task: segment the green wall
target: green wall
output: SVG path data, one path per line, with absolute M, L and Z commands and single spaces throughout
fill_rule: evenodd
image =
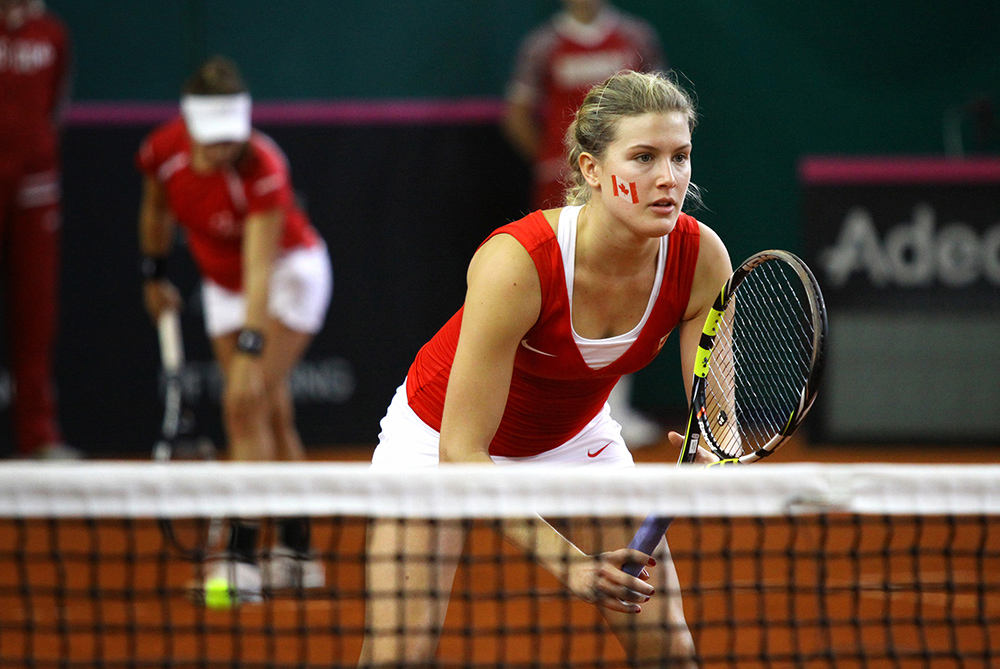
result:
M 700 101 L 702 121 L 696 137 L 695 178 L 706 191 L 708 208 L 699 216 L 722 231 L 738 260 L 763 246 L 799 247 L 796 163 L 801 155 L 821 153 L 864 154 L 942 153 L 942 119 L 948 110 L 979 95 L 1000 96 L 1000 4 L 992 0 L 844 0 L 834 3 L 775 0 L 619 1 L 621 7 L 648 18 L 659 29 L 670 64 L 692 83 Z M 193 65 L 206 54 L 224 52 L 239 60 L 258 99 L 500 96 L 520 37 L 559 4 L 541 0 L 175 0 L 49 0 L 73 30 L 77 47 L 77 100 L 170 100 Z
M 161 100 L 174 97 L 184 76 L 205 56 L 222 52 L 238 60 L 257 98 L 363 98 L 494 95 L 501 91 L 520 36 L 559 5 L 553 2 L 523 2 L 503 0 L 292 0 L 285 2 L 253 0 L 58 0 L 48 3 L 75 30 L 80 66 L 77 90 L 79 98 Z
M 812 154 L 941 154 L 944 150 L 942 122 L 947 113 L 981 95 L 1000 102 L 1000 4 L 994 0 L 843 0 L 836 2 L 795 2 L 788 0 L 619 0 L 618 6 L 647 18 L 658 28 L 670 64 L 695 87 L 703 119 L 695 136 L 694 179 L 704 190 L 708 209 L 697 216 L 723 234 L 735 263 L 763 247 L 801 248 L 801 219 L 796 167 L 801 156 Z M 172 100 L 187 74 L 205 54 L 226 53 L 239 61 L 257 99 L 309 99 L 501 96 L 519 40 L 527 30 L 559 6 L 554 0 L 138 0 L 49 0 L 73 30 L 77 47 L 77 100 Z

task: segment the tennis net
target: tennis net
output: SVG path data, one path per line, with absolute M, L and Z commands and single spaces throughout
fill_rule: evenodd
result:
M 502 538 L 501 524 L 536 522 L 538 515 L 596 536 L 609 526 L 629 535 L 648 512 L 675 517 L 667 536 L 695 654 L 692 662 L 657 666 L 745 667 L 930 667 L 983 668 L 1000 666 L 1000 466 L 782 464 L 706 469 L 645 465 L 626 471 L 455 466 L 425 471 L 374 473 L 361 464 L 111 463 L 41 464 L 16 463 L 0 466 L 0 667 L 49 669 L 79 667 L 356 667 L 366 632 L 405 635 L 426 629 L 401 596 L 403 578 L 377 584 L 366 599 L 366 535 L 377 518 L 400 533 L 419 526 L 431 537 L 456 528 L 468 533 L 433 658 L 419 667 L 636 667 L 595 607 L 570 594 L 554 576 Z M 280 519 L 309 517 L 313 557 L 322 565 L 323 581 L 317 588 L 262 582 L 259 601 L 208 607 L 202 586 L 210 559 L 223 552 L 216 518 L 254 518 L 261 528 L 261 547 L 270 546 Z M 399 603 L 392 621 L 366 618 L 364 609 L 383 598 Z M 399 549 L 370 556 L 383 566 L 401 558 Z M 418 557 L 433 564 L 441 551 L 426 548 Z M 258 556 L 264 563 L 274 555 L 260 547 Z M 411 666 L 396 658 L 379 666 Z M 669 588 L 652 599 L 679 594 Z

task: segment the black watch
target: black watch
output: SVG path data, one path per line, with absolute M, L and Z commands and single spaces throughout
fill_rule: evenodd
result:
M 236 343 L 236 349 L 241 352 L 249 355 L 258 356 L 262 354 L 264 343 L 264 336 L 261 331 L 252 329 L 244 328 L 239 331 Z

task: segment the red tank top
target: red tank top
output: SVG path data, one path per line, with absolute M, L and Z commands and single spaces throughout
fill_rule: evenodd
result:
M 499 228 L 490 235 L 511 234 L 528 251 L 537 269 L 541 286 L 541 309 L 539 318 L 523 339 L 515 357 L 513 375 L 504 414 L 489 449 L 491 455 L 520 457 L 534 455 L 555 448 L 572 438 L 597 415 L 618 379 L 648 365 L 662 348 L 670 332 L 680 322 L 687 307 L 701 239 L 696 219 L 682 214 L 669 238 L 664 276 L 649 319 L 630 348 L 618 360 L 598 370 L 591 369 L 583 359 L 573 339 L 569 301 L 560 247 L 551 226 L 539 210 L 524 218 Z M 463 312 L 461 308 L 418 353 L 407 375 L 407 395 L 411 408 L 429 427 L 440 430 L 447 383 L 458 340 Z

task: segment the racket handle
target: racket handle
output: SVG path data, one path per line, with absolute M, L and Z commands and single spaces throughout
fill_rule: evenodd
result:
M 157 322 L 162 366 L 169 373 L 175 373 L 180 371 L 184 360 L 183 341 L 180 326 L 179 313 L 171 308 L 161 312 Z
M 669 517 L 659 517 L 650 515 L 645 519 L 627 548 L 635 549 L 647 554 L 652 554 L 659 542 L 666 532 L 673 518 Z M 644 565 L 636 563 L 628 563 L 622 568 L 625 572 L 633 576 L 638 576 Z

